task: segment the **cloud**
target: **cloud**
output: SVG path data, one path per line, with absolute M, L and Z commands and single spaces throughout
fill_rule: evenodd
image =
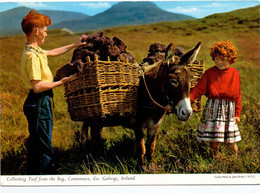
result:
M 210 8 L 221 7 L 226 6 L 230 6 L 232 5 L 225 4 L 221 4 L 221 2 L 217 3 L 213 2 L 214 3 L 202 5 L 200 7 L 206 8 Z
M 102 3 L 100 2 L 96 2 L 98 3 L 81 3 L 78 5 L 82 6 L 94 9 L 99 9 L 108 8 L 112 6 L 110 4 L 106 2 Z
M 172 8 L 167 9 L 167 11 L 171 12 L 180 13 L 193 13 L 204 10 L 205 12 L 205 8 L 212 9 L 221 7 L 230 6 L 226 4 L 221 4 L 221 2 L 217 3 L 213 2 L 209 4 L 202 3 L 197 5 L 189 6 L 184 6 L 186 7 L 179 6 Z
M 168 8 L 167 11 L 175 13 L 179 13 L 189 15 L 196 17 L 202 17 L 202 15 L 207 15 L 211 13 L 210 11 L 218 9 L 218 10 L 222 8 L 220 7 L 224 7 L 226 8 L 227 6 L 231 6 L 229 3 L 228 5 L 226 1 L 225 4 L 224 4 L 220 2 L 214 2 L 207 4 L 203 2 L 201 2 L 196 5 L 184 6 L 179 6 L 172 8 Z
M 41 2 L 18 2 L 18 6 L 24 6 L 32 8 L 48 8 L 49 6 Z
M 189 7 L 185 8 L 187 7 L 183 7 L 177 6 L 179 7 L 167 9 L 167 11 L 177 13 L 186 13 L 184 14 L 197 12 L 200 10 L 198 8 L 194 7 Z

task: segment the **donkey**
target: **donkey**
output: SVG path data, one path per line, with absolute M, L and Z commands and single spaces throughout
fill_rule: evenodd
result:
M 195 60 L 201 46 L 201 42 L 198 42 L 196 46 L 181 57 L 181 58 L 174 55 L 174 44 L 172 43 L 167 47 L 165 55 L 165 61 L 160 61 L 148 67 L 145 71 L 144 75 L 139 84 L 138 93 L 137 113 L 135 126 L 136 150 L 140 165 L 143 166 L 145 161 L 144 156 L 146 154 L 148 163 L 151 163 L 155 147 L 157 135 L 161 124 L 167 111 L 175 112 L 180 121 L 187 121 L 192 114 L 192 110 L 190 102 L 190 84 L 193 76 L 187 66 L 187 64 L 192 64 Z M 147 127 L 147 139 L 146 146 L 145 148 L 144 131 Z
M 181 57 L 174 55 L 174 44 L 172 43 L 168 45 L 165 55 L 165 61 L 160 61 L 149 66 L 145 70 L 145 71 L 141 77 L 138 89 L 137 111 L 133 128 L 135 132 L 135 148 L 141 168 L 145 168 L 145 153 L 147 158 L 148 163 L 152 163 L 152 158 L 154 153 L 156 141 L 160 126 L 165 116 L 168 111 L 175 113 L 180 121 L 187 121 L 192 114 L 192 110 L 190 102 L 190 85 L 193 75 L 187 67 L 187 64 L 192 64 L 195 60 L 201 46 L 201 42 L 198 42 L 197 45 Z M 102 124 L 97 123 L 90 125 L 92 140 L 97 141 L 101 139 L 102 132 L 103 128 Z M 84 122 L 83 129 L 87 129 L 90 123 Z M 147 128 L 147 141 L 145 146 L 145 136 L 144 132 Z

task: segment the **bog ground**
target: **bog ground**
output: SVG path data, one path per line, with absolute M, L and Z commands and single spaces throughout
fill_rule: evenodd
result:
M 103 30 L 105 35 L 111 37 L 116 36 L 125 42 L 128 51 L 140 62 L 147 55 L 150 44 L 158 42 L 167 45 L 172 41 L 177 46 L 183 47 L 185 52 L 199 41 L 203 43 L 197 59 L 205 61 L 206 69 L 214 65 L 209 55 L 209 47 L 215 42 L 221 40 L 231 40 L 238 49 L 238 61 L 232 66 L 239 70 L 241 76 L 242 90 L 242 116 L 239 125 L 242 141 L 238 143 L 239 153 L 237 157 L 230 155 L 226 147 L 222 145 L 221 150 L 222 158 L 217 160 L 212 159 L 209 154 L 209 148 L 207 143 L 198 143 L 195 136 L 195 132 L 200 119 L 201 113 L 194 113 L 190 120 L 186 122 L 180 122 L 175 115 L 167 115 L 163 123 L 158 138 L 154 159 L 157 169 L 156 173 L 259 173 L 259 159 L 260 155 L 259 132 L 260 105 L 259 80 L 259 24 L 257 19 L 249 22 L 240 22 L 246 20 L 237 15 L 241 21 L 234 24 L 234 19 L 227 17 L 220 22 L 218 17 L 178 23 L 162 23 L 144 26 L 128 27 L 121 27 Z M 89 139 L 81 135 L 81 123 L 71 121 L 67 110 L 63 87 L 54 89 L 55 110 L 54 115 L 53 144 L 55 152 L 55 158 L 61 167 L 60 174 L 135 174 L 144 172 L 139 170 L 133 148 L 134 144 L 134 131 L 120 127 L 104 128 L 104 146 L 98 149 L 92 146 Z M 25 174 L 26 142 L 28 135 L 26 118 L 23 113 L 22 108 L 27 92 L 21 82 L 20 75 L 20 60 L 25 40 L 24 35 L 17 36 L 1 37 L 0 42 L 0 61 L 1 75 L 0 79 L 1 99 L 1 169 L 2 175 L 18 175 Z M 72 43 L 78 38 L 80 34 L 68 35 L 56 30 L 50 32 L 42 49 L 50 49 Z M 49 64 L 53 73 L 61 66 L 70 61 L 72 55 L 72 51 L 63 56 L 49 58 Z

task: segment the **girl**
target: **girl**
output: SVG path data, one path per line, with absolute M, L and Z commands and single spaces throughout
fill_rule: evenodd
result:
M 192 89 L 190 94 L 191 102 L 202 95 L 206 95 L 208 98 L 205 108 L 203 112 L 203 116 L 199 124 L 196 134 L 198 141 L 210 141 L 211 153 L 214 157 L 217 157 L 219 147 L 221 142 L 227 143 L 234 154 L 237 155 L 238 150 L 236 142 L 241 140 L 240 133 L 236 123 L 240 123 L 241 104 L 241 100 L 240 77 L 239 72 L 230 66 L 236 61 L 237 57 L 236 49 L 231 41 L 221 41 L 215 43 L 210 49 L 210 55 L 215 63 L 215 65 L 207 70 L 194 88 Z
M 28 147 L 27 174 L 34 175 L 54 173 L 53 168 L 52 159 L 53 155 L 52 138 L 53 121 L 52 117 L 53 95 L 52 89 L 76 78 L 76 75 L 64 78 L 59 81 L 53 82 L 53 77 L 48 64 L 47 56 L 57 56 L 65 53 L 73 48 L 83 45 L 82 40 L 88 36 L 82 35 L 75 43 L 51 50 L 46 51 L 41 49 L 39 45 L 44 43 L 44 41 L 47 35 L 47 26 L 51 25 L 51 21 L 48 17 L 33 10 L 24 17 L 21 24 L 23 30 L 26 35 L 27 41 L 24 48 L 21 63 L 21 77 L 23 82 L 29 93 L 24 105 L 23 109 L 28 121 L 29 132 Z

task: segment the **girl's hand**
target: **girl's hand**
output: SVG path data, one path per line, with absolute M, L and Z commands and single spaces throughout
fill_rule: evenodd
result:
M 81 46 L 86 44 L 86 42 L 82 42 L 82 40 L 85 40 L 89 37 L 86 35 L 82 34 L 80 38 L 76 40 L 76 42 L 74 44 L 75 47 Z
M 77 78 L 77 73 L 74 74 L 68 77 L 65 77 L 60 80 L 62 83 L 63 84 L 67 82 L 69 82 Z
M 240 121 L 240 117 L 235 117 L 235 121 L 237 125 Z

